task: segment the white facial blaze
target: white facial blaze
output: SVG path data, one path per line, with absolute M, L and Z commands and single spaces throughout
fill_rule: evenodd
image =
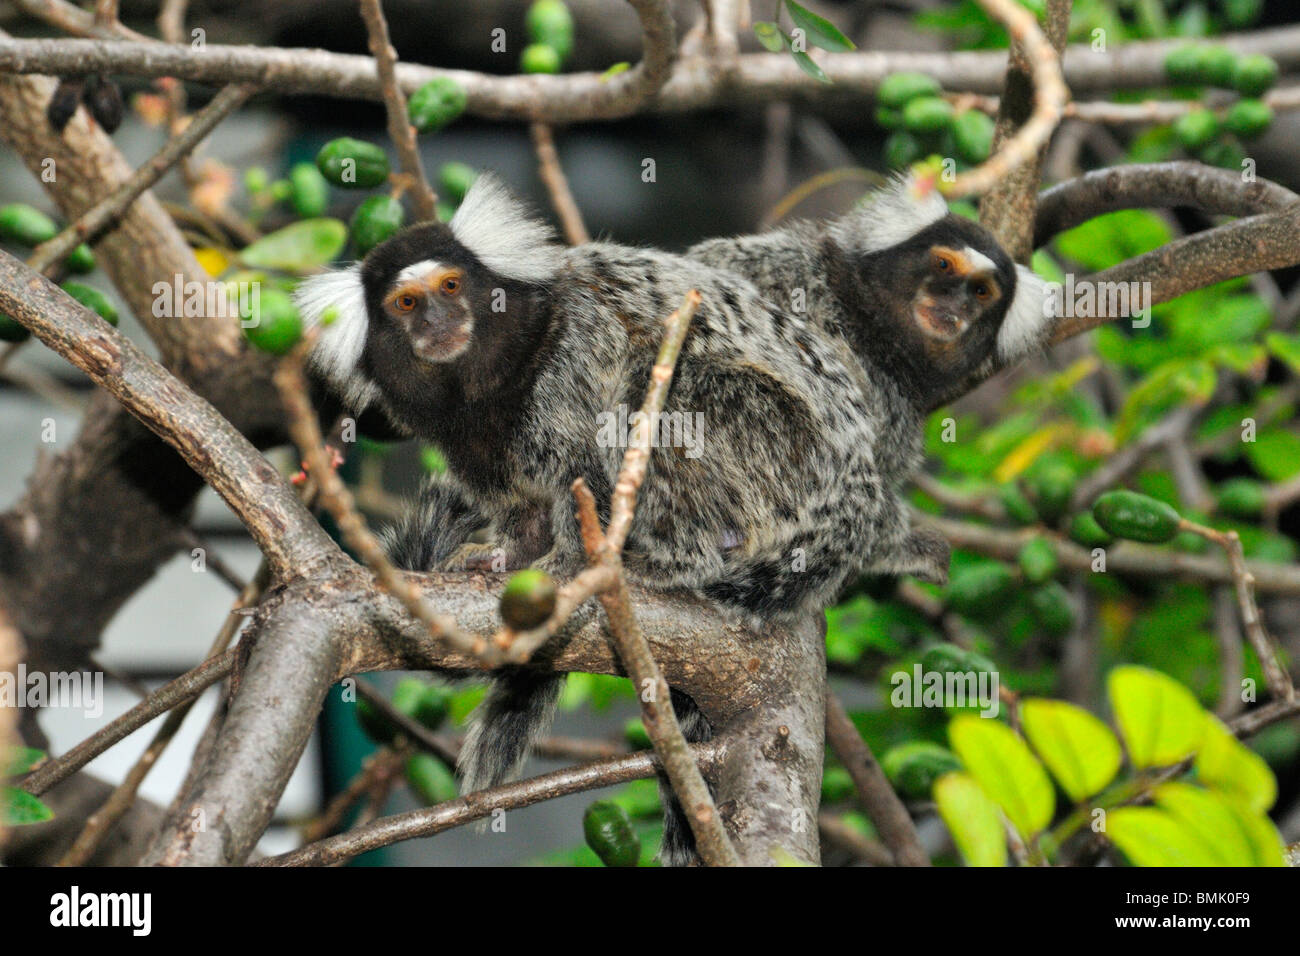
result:
M 842 248 L 865 253 L 876 252 L 896 246 L 944 218 L 949 212 L 947 204 L 936 188 L 922 186 L 912 175 L 900 174 L 862 201 L 859 206 L 830 226 L 830 234 Z
M 1005 362 L 1012 362 L 1024 357 L 1042 345 L 1053 323 L 1055 316 L 1051 314 L 1045 281 L 1023 265 L 1016 265 L 1016 289 L 998 334 L 997 347 L 1000 358 Z
M 320 326 L 325 315 L 332 310 L 335 316 L 332 322 L 323 327 L 309 357 L 309 364 L 339 390 L 349 411 L 360 413 L 373 399 L 377 388 L 358 371 L 367 336 L 368 320 L 364 293 L 360 275 L 360 264 L 356 263 L 345 269 L 309 277 L 301 282 L 294 293 L 294 300 L 303 321 L 309 327 Z
M 963 254 L 970 263 L 975 271 L 992 275 L 996 274 L 997 267 L 995 262 L 987 256 L 968 246 L 962 250 Z
M 529 282 L 542 282 L 552 277 L 560 266 L 563 249 L 556 243 L 554 233 L 549 225 L 531 216 L 528 207 L 514 196 L 493 176 L 483 172 L 474 182 L 449 224 L 454 236 L 489 268 L 503 276 Z
M 394 286 L 414 281 L 420 281 L 438 269 L 442 267 L 442 263 L 434 260 L 424 260 L 403 268 L 397 275 L 392 285 Z

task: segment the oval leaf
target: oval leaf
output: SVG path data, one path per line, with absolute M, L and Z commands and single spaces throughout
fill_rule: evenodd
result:
M 1121 746 L 1112 731 L 1099 719 L 1087 711 L 1066 702 L 1043 699 L 1028 699 L 1022 703 L 1020 713 L 1022 727 L 1026 737 L 1066 793 L 1076 803 L 1098 792 L 1113 780 L 1122 762 Z
M 997 803 L 1022 836 L 1029 839 L 1040 831 L 1053 819 L 1055 797 L 1051 782 L 1044 768 L 1021 737 L 1006 725 L 992 719 L 970 716 L 954 718 L 949 727 L 949 736 L 954 750 L 966 768 L 989 796 Z
M 855 49 L 855 44 L 828 20 L 814 13 L 792 0 L 786 0 L 785 4 L 793 22 L 805 31 L 809 42 L 823 49 L 834 52 L 843 52 Z
M 261 238 L 244 249 L 240 254 L 241 262 L 250 267 L 275 269 L 295 273 L 303 273 L 324 265 L 332 260 L 342 251 L 347 238 L 347 226 L 339 220 L 330 218 L 318 218 L 299 221 Z
M 1230 798 L 1224 798 L 1250 843 L 1254 854 L 1255 865 L 1261 867 L 1280 867 L 1285 865 L 1285 848 L 1281 836 L 1270 819 L 1262 813 L 1258 813 Z
M 1110 811 L 1106 821 L 1106 835 L 1136 867 L 1209 866 L 1215 865 L 1213 857 L 1196 836 L 1171 814 L 1161 808 L 1147 807 L 1127 807 Z
M 1188 833 L 1200 841 L 1215 866 L 1255 866 L 1255 857 L 1251 841 L 1243 827 L 1237 821 L 1236 814 L 1224 799 L 1208 790 L 1183 782 L 1170 782 L 1157 788 L 1154 795 L 1156 804 L 1180 822 Z
M 941 777 L 934 785 L 934 797 L 940 813 L 963 857 L 969 866 L 1005 866 L 1007 861 L 1006 839 L 1001 817 L 997 807 L 970 775 L 953 771 Z
M 36 797 L 18 788 L 5 786 L 0 788 L 0 824 L 7 826 L 17 826 L 38 823 L 53 818 L 53 811 Z
M 1218 718 L 1207 713 L 1205 732 L 1194 764 L 1199 781 L 1207 786 L 1231 796 L 1252 810 L 1263 814 L 1273 805 L 1277 796 L 1277 783 L 1272 771 L 1263 758 L 1240 742 Z
M 1137 666 L 1122 666 L 1112 671 L 1108 678 L 1108 692 L 1112 708 L 1131 761 L 1136 768 L 1171 765 L 1193 754 L 1203 738 L 1205 725 L 1204 712 L 1190 691 L 1180 683 L 1157 671 Z
M 764 48 L 771 52 L 781 52 L 785 42 L 782 32 L 776 23 L 768 21 L 757 21 L 752 25 L 755 35 Z

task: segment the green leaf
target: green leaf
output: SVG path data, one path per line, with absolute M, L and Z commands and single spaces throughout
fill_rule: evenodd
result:
M 1262 813 L 1256 812 L 1234 800 L 1226 798 L 1229 806 L 1251 845 L 1256 866 L 1265 867 L 1279 867 L 1284 865 L 1284 845 L 1281 836 L 1270 819 Z
M 329 218 L 318 218 L 299 221 L 267 235 L 245 248 L 240 254 L 240 258 L 247 267 L 275 269 L 295 273 L 304 273 L 329 263 L 342 251 L 347 239 L 347 226 L 340 220 Z
M 0 773 L 0 779 L 16 777 L 30 772 L 46 755 L 44 751 L 39 749 L 25 746 L 16 746 L 4 752 L 4 762 L 3 769 Z
M 1220 795 L 1185 782 L 1170 782 L 1160 786 L 1154 791 L 1155 803 L 1181 823 L 1188 835 L 1199 841 L 1212 861 L 1209 865 L 1220 866 L 1253 866 L 1255 858 L 1250 839 L 1238 822 L 1236 813 Z
M 1123 443 L 1156 418 L 1177 406 L 1189 403 L 1204 403 L 1213 393 L 1217 380 L 1216 372 L 1208 362 L 1183 359 L 1175 359 L 1162 363 L 1131 390 L 1120 413 L 1115 432 L 1116 442 Z
M 1002 809 L 1021 835 L 1028 840 L 1051 822 L 1055 807 L 1054 791 L 1046 771 L 1022 738 L 1006 725 L 995 720 L 972 716 L 959 716 L 949 724 L 949 736 L 953 749 L 963 764 L 983 789 Z
M 1156 214 L 1142 210 L 1122 210 L 1094 218 L 1059 236 L 1056 241 L 1056 251 L 1092 271 L 1098 271 L 1124 260 L 1150 251 L 1169 242 L 1173 238 L 1168 225 Z
M 953 772 L 943 776 L 934 784 L 934 797 L 940 814 L 948 828 L 962 856 L 970 866 L 996 867 L 1005 866 L 1007 861 L 1007 847 L 1001 816 L 996 805 L 988 797 L 973 777 L 965 773 Z
M 828 85 L 832 82 L 820 66 L 805 53 L 791 50 L 791 54 L 797 64 L 803 72 L 820 82 Z
M 1208 850 L 1195 833 L 1191 831 L 1177 818 L 1163 809 L 1151 807 L 1125 807 L 1108 812 L 1105 834 L 1135 866 L 1143 867 L 1192 866 L 1216 866 L 1214 855 Z
M 1277 796 L 1277 784 L 1272 771 L 1263 758 L 1240 742 L 1230 730 L 1216 716 L 1206 713 L 1205 718 L 1205 732 L 1194 764 L 1198 780 L 1207 786 L 1230 795 L 1250 809 L 1262 813 L 1272 806 Z
M 1278 333 L 1274 332 L 1266 336 L 1265 342 L 1269 353 L 1288 365 L 1294 372 L 1300 372 L 1300 335 Z
M 612 65 L 600 75 L 601 82 L 605 82 L 627 71 L 631 68 L 631 63 L 623 60 Z
M 763 47 L 771 52 L 780 52 L 786 41 L 783 33 L 776 23 L 768 21 L 756 21 L 753 26 L 754 33 Z
M 1071 799 L 1078 802 L 1099 791 L 1111 782 L 1119 770 L 1122 760 L 1121 746 L 1112 731 L 1100 720 L 1088 711 L 1067 702 L 1036 698 L 1024 700 L 1020 710 L 1021 723 L 1024 734 L 1062 788 Z
M 1204 735 L 1204 712 L 1188 688 L 1162 673 L 1144 667 L 1122 666 L 1114 669 L 1108 676 L 1108 692 L 1112 708 L 1133 765 L 1139 769 L 1173 764 L 1195 753 Z
M 1275 482 L 1285 481 L 1300 473 L 1300 436 L 1280 429 L 1271 429 L 1257 434 L 1255 441 L 1244 443 L 1245 454 L 1253 466 L 1265 479 Z
M 785 5 L 795 25 L 804 30 L 809 41 L 816 46 L 832 52 L 844 52 L 856 49 L 855 44 L 840 31 L 833 23 L 809 10 L 792 0 L 785 0 Z
M 9 826 L 20 826 L 42 822 L 53 818 L 53 811 L 39 799 L 18 788 L 8 786 L 0 787 L 0 825 Z

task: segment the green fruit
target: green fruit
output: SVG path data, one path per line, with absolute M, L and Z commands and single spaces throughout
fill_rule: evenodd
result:
M 524 48 L 520 60 L 520 71 L 529 74 L 555 74 L 559 72 L 562 64 L 560 55 L 554 48 L 548 45 L 535 43 Z
M 1172 546 L 1177 550 L 1193 554 L 1204 554 L 1209 548 L 1209 541 L 1201 535 L 1190 531 L 1177 533 L 1172 542 Z
M 945 129 L 952 123 L 954 110 L 951 104 L 935 95 L 913 99 L 906 103 L 902 111 L 904 128 L 913 133 L 929 133 L 938 132 Z
M 0 312 L 0 341 L 15 343 L 22 342 L 29 338 L 31 334 L 28 329 L 6 314 Z
M 962 614 L 977 619 L 992 618 L 1004 608 L 1013 586 L 1013 574 L 1007 567 L 995 562 L 987 562 L 960 570 L 953 575 L 946 589 L 947 601 L 950 607 Z
M 1189 44 L 1175 49 L 1168 54 L 1164 62 L 1164 68 L 1167 76 L 1172 83 L 1178 84 L 1195 85 L 1201 83 L 1201 47 L 1193 44 Z
M 62 284 L 62 290 L 83 305 L 95 312 L 108 323 L 114 326 L 118 326 L 119 318 L 117 310 L 103 293 L 96 289 L 74 281 L 69 281 Z
M 588 807 L 583 818 L 583 828 L 586 842 L 607 867 L 633 867 L 637 865 L 640 855 L 640 841 L 625 811 L 615 803 L 608 801 L 597 801 Z
M 1029 525 L 1038 522 L 1038 514 L 1033 505 L 1017 484 L 1012 483 L 1002 486 L 998 492 L 998 498 L 1006 511 L 1008 518 L 1018 525 Z
M 1026 579 L 1034 584 L 1042 583 L 1050 579 L 1056 572 L 1058 563 L 1055 551 L 1050 541 L 1042 537 L 1036 537 L 1027 542 L 1022 548 L 1018 557 L 1018 562 Z
M 1202 46 L 1199 51 L 1199 73 L 1203 82 L 1223 88 L 1231 88 L 1236 67 L 1237 56 L 1223 46 Z
M 1271 107 L 1257 99 L 1246 98 L 1236 101 L 1229 110 L 1224 121 L 1225 128 L 1244 139 L 1251 139 L 1265 132 L 1274 120 L 1274 113 Z
M 1198 158 L 1204 163 L 1222 168 L 1240 170 L 1242 162 L 1245 158 L 1245 153 L 1236 141 L 1213 142 L 1198 152 Z
M 1077 473 L 1069 463 L 1060 458 L 1044 456 L 1035 466 L 1026 477 L 1025 481 L 1028 492 L 1038 514 L 1047 524 L 1055 525 L 1067 510 L 1077 482 Z
M 986 160 L 991 153 L 995 127 L 993 119 L 980 110 L 965 110 L 955 118 L 952 125 L 952 132 L 957 154 L 968 163 L 977 164 Z
M 1226 514 L 1234 517 L 1249 518 L 1257 517 L 1263 510 L 1267 502 L 1267 493 L 1262 483 L 1246 478 L 1233 478 L 1218 486 L 1217 501 L 1219 510 Z
M 556 591 L 554 582 L 548 574 L 540 569 L 528 568 L 513 575 L 503 591 L 500 601 L 501 616 L 507 625 L 516 630 L 527 630 L 537 627 L 549 618 L 555 607 Z
M 461 202 L 478 175 L 477 170 L 467 164 L 459 162 L 450 162 L 442 165 L 438 172 L 438 178 L 441 194 L 448 199 L 456 203 Z
M 450 711 L 452 693 L 447 688 L 437 685 L 426 685 L 416 703 L 411 716 L 429 730 L 437 730 L 445 721 Z
M 399 712 L 408 717 L 413 717 L 421 699 L 428 685 L 423 680 L 413 677 L 407 677 L 399 680 L 394 687 L 390 700 L 393 707 Z
M 439 200 L 436 205 L 436 213 L 438 220 L 445 223 L 450 221 L 453 217 L 456 211 L 456 205 Z
M 1090 511 L 1078 513 L 1073 520 L 1069 529 L 1069 535 L 1072 540 L 1087 548 L 1106 547 L 1113 541 L 1113 537 L 1104 530 L 1097 522 Z
M 912 741 L 892 747 L 882 758 L 881 765 L 887 777 L 902 797 L 913 799 L 923 799 L 929 797 L 934 782 L 943 774 L 961 769 L 960 761 L 948 749 L 929 741 Z
M 529 36 L 534 43 L 550 46 L 558 53 L 561 60 L 567 59 L 572 50 L 574 35 L 574 24 L 573 19 L 566 5 L 560 0 L 537 0 L 529 8 L 526 14 L 525 25 Z
M 25 204 L 15 203 L 0 207 L 0 239 L 27 247 L 34 247 L 53 238 L 59 232 L 55 222 L 39 210 Z
M 901 72 L 892 74 L 883 79 L 877 91 L 877 101 L 880 105 L 901 111 L 908 102 L 919 97 L 933 97 L 941 92 L 941 86 L 938 81 L 929 75 L 912 72 Z
M 403 224 L 405 214 L 401 202 L 388 195 L 375 195 L 364 200 L 355 211 L 350 222 L 350 232 L 358 257 L 364 257 L 375 247 L 399 231 Z
M 274 355 L 285 355 L 300 339 L 303 331 L 301 319 L 289 295 L 281 289 L 262 284 L 242 316 L 244 335 L 254 347 Z
M 290 169 L 289 180 L 291 187 L 290 197 L 295 213 L 304 218 L 315 218 L 324 215 L 329 205 L 329 183 L 315 165 L 309 162 L 299 162 Z
M 408 101 L 408 114 L 412 124 L 421 132 L 434 132 L 450 124 L 464 112 L 467 104 L 467 93 L 461 85 L 449 77 L 436 77 L 418 88 Z
M 95 270 L 95 259 L 91 249 L 83 243 L 73 249 L 64 261 L 71 272 L 79 274 L 87 274 Z
M 377 744 L 384 745 L 391 744 L 400 733 L 400 729 L 383 715 L 368 701 L 363 698 L 357 700 L 353 710 L 359 725 L 368 737 Z
M 995 673 L 997 668 L 993 661 L 974 651 L 966 649 L 950 643 L 939 643 L 928 648 L 921 659 L 922 670 L 929 672 L 967 674 Z
M 348 137 L 343 137 L 330 141 L 321 148 L 316 157 L 316 166 L 330 183 L 346 188 L 372 188 L 385 182 L 389 175 L 389 162 L 386 154 L 378 145 Z
M 1179 530 L 1180 516 L 1170 505 L 1148 496 L 1125 490 L 1118 490 L 1102 494 L 1093 505 L 1092 512 L 1099 525 L 1114 536 L 1149 543 L 1161 543 L 1169 541 Z
M 916 137 L 905 131 L 900 130 L 891 134 L 885 141 L 883 158 L 886 166 L 892 169 L 904 168 L 921 157 L 922 153 L 922 147 Z
M 1265 54 L 1248 54 L 1236 59 L 1232 80 L 1232 87 L 1243 96 L 1256 97 L 1261 95 L 1273 86 L 1278 77 L 1279 67 L 1275 60 Z
M 1210 143 L 1219 133 L 1219 122 L 1212 112 L 1202 108 L 1197 108 L 1177 119 L 1172 128 L 1176 137 L 1186 149 L 1195 150 L 1203 147 Z
M 884 128 L 892 130 L 898 129 L 902 126 L 903 118 L 901 111 L 895 108 L 878 105 L 875 111 L 875 118 L 877 123 Z
M 654 746 L 641 718 L 633 718 L 628 720 L 624 726 L 624 736 L 630 746 L 635 750 L 645 750 Z
M 1227 24 L 1234 29 L 1241 29 L 1249 26 L 1257 21 L 1261 12 L 1264 0 L 1221 0 L 1222 11 Z
M 1073 626 L 1075 618 L 1073 605 L 1067 591 L 1059 582 L 1050 581 L 1032 590 L 1029 596 L 1030 607 L 1036 620 L 1049 635 L 1059 637 L 1069 633 Z
M 456 799 L 460 795 L 454 775 L 445 763 L 432 755 L 425 753 L 416 753 L 407 760 L 405 771 L 408 782 L 412 789 L 426 805 L 434 805 Z

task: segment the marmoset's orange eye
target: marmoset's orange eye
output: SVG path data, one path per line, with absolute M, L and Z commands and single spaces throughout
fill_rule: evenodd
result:
M 460 280 L 458 276 L 450 275 L 443 278 L 440 284 L 440 291 L 445 295 L 454 295 L 460 290 Z
M 394 304 L 399 311 L 405 312 L 409 312 L 415 309 L 417 302 L 416 297 L 410 294 L 404 294 L 399 296 L 394 300 Z
M 935 264 L 937 269 L 942 272 L 949 272 L 952 270 L 953 266 L 952 260 L 948 257 L 943 255 L 936 256 Z
M 982 301 L 987 300 L 991 295 L 991 289 L 987 283 L 982 282 L 975 284 L 974 291 L 977 298 Z

